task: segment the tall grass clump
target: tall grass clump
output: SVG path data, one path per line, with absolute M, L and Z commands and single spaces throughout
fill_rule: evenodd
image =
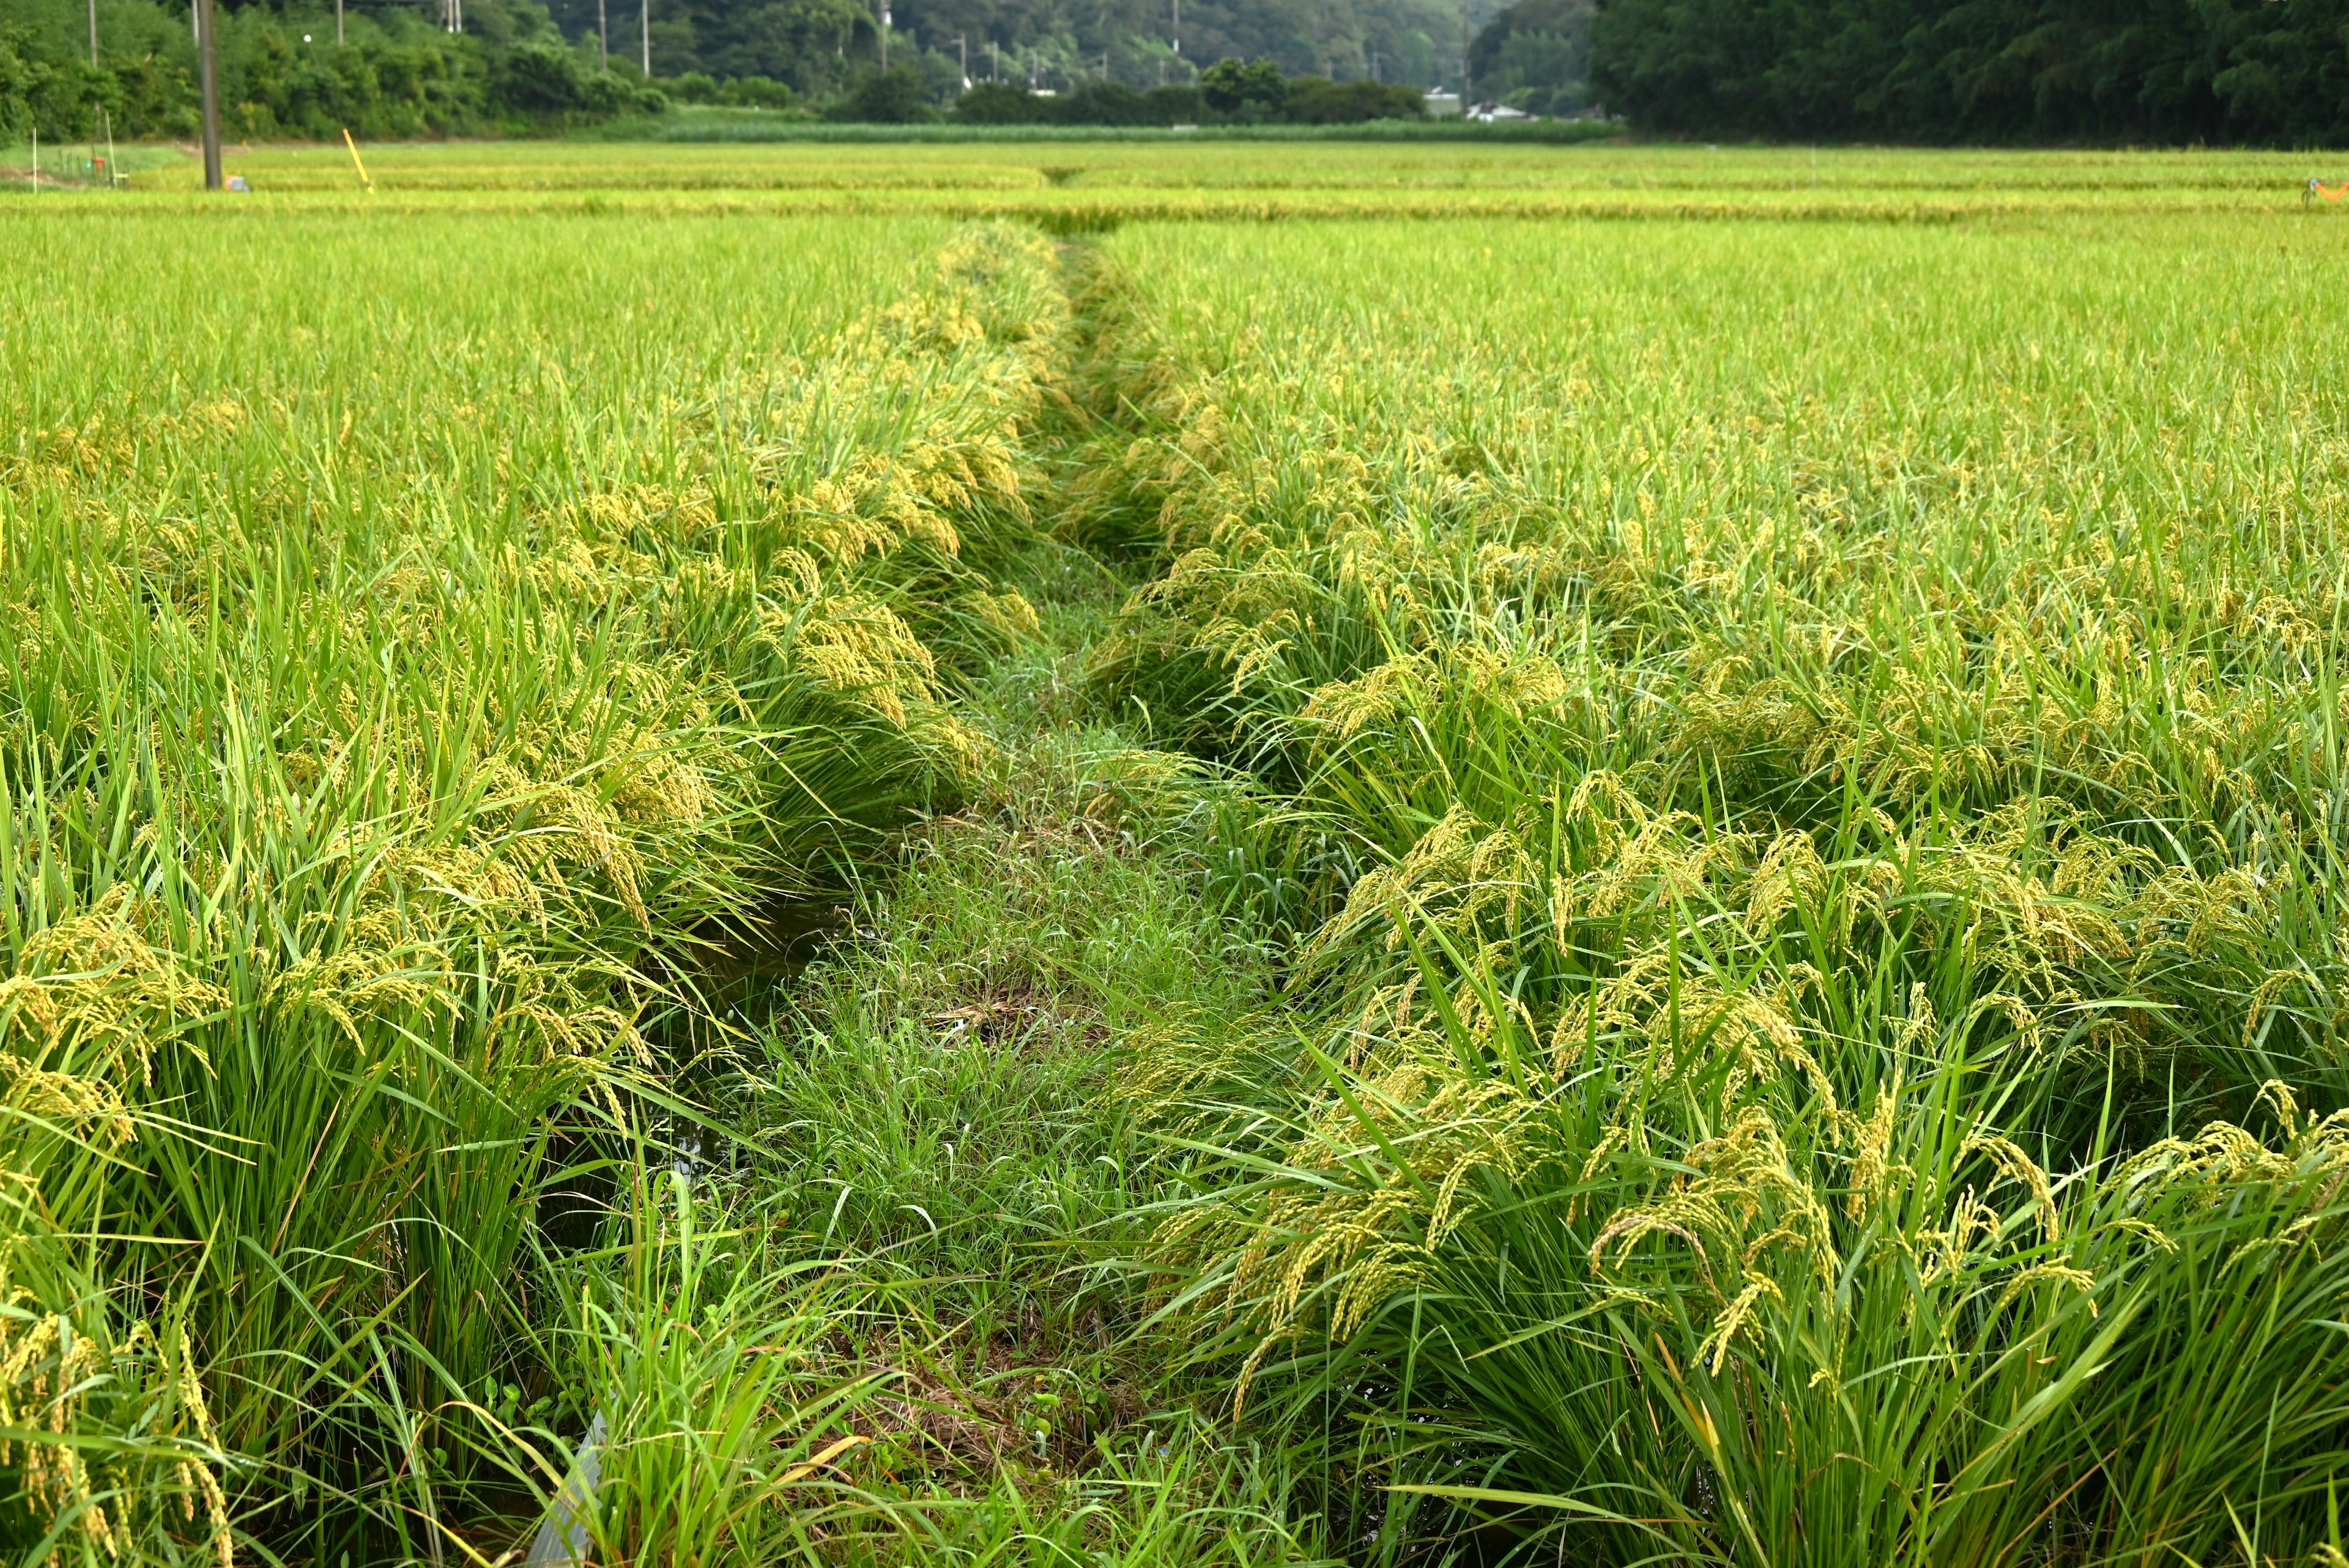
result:
M 1088 525 L 1163 553 L 1096 667 L 1102 689 L 1170 740 L 1249 768 L 1263 801 L 1232 821 L 1223 863 L 1233 888 L 1291 933 L 1290 1005 L 1247 1044 L 1152 1051 L 1136 1069 L 1185 1185 L 1158 1230 L 1168 1314 L 1195 1326 L 1239 1413 L 1305 1442 L 1366 1540 L 1456 1531 L 1604 1562 L 2283 1562 L 2335 1550 L 2349 1241 L 2341 1198 L 2349 1095 L 2341 1033 L 2343 416 L 2337 346 L 2297 325 L 2335 265 L 2275 232 L 2139 218 L 2010 231 L 1779 228 L 1128 231 L 1112 244 L 1155 368 L 1122 415 L 1132 439 Z
M 180 259 L 127 260 L 98 299 L 59 312 L 11 304 L 12 444 L 0 467 L 0 1043 L 5 1106 L 0 1345 L 12 1543 L 91 1559 L 262 1551 L 306 1561 L 502 1552 L 562 1474 L 543 1464 L 598 1410 L 625 1457 L 679 1416 L 638 1386 L 703 1387 L 719 1319 L 746 1345 L 773 1340 L 772 1293 L 713 1282 L 689 1233 L 628 1244 L 626 1268 L 584 1284 L 563 1257 L 608 1228 L 654 1225 L 631 1153 L 712 1031 L 710 983 L 794 903 L 823 897 L 916 811 L 954 796 L 980 747 L 943 702 L 952 670 L 1030 624 L 988 565 L 1031 531 L 1020 430 L 1040 406 L 1063 308 L 1049 249 L 1015 233 L 885 223 L 679 234 L 636 254 L 574 221 L 345 224 L 327 245 L 268 216 L 185 238 L 215 275 L 243 266 L 273 325 L 264 342 L 187 288 Z M 678 1561 L 730 1560 L 728 1456 L 617 1460 L 611 1540 Z M 707 1411 L 760 1476 L 779 1420 L 812 1441 L 826 1429 L 792 1384 L 728 1370 Z M 24 254 L 117 241 L 141 221 L 109 216 L 44 229 L 17 219 Z M 577 261 L 616 306 L 584 325 L 552 254 Z M 704 1520 L 719 1535 L 658 1545 L 620 1517 Z M 647 1503 L 678 1488 L 727 1490 L 723 1505 Z M 526 1407 L 564 1413 L 533 1438 L 515 1425 Z M 431 282 L 464 257 L 464 289 Z

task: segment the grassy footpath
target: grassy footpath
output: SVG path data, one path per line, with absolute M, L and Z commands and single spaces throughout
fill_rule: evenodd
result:
M 961 711 L 995 749 L 983 783 L 954 814 L 927 823 L 908 843 L 899 872 L 873 885 L 820 960 L 768 1000 L 732 1122 L 756 1151 L 734 1177 L 740 1211 L 791 1232 L 793 1247 L 858 1281 L 860 1309 L 845 1364 L 886 1381 L 860 1430 L 873 1438 L 849 1469 L 898 1521 L 869 1549 L 889 1562 L 1275 1563 L 1308 1560 L 1312 1525 L 1293 1521 L 1282 1464 L 1219 1428 L 1170 1330 L 1149 1326 L 1132 1262 L 1145 1240 L 1159 1165 L 1118 1085 L 1140 1038 L 1235 1030 L 1269 1000 L 1268 952 L 1206 893 L 1203 774 L 1104 722 L 1084 680 L 1091 653 L 1128 586 L 1082 551 L 1041 544 L 1012 575 L 1040 613 L 1040 636 L 975 678 Z

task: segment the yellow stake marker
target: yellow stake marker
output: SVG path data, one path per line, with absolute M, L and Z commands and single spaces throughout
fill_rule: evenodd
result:
M 818 1469 L 828 1466 L 848 1449 L 873 1440 L 868 1435 L 853 1434 L 831 1444 L 807 1462 L 793 1467 L 780 1479 L 786 1484 L 793 1484 L 805 1480 Z
M 371 178 L 367 175 L 347 127 L 343 130 L 346 142 L 359 177 L 367 191 L 372 194 L 375 189 Z

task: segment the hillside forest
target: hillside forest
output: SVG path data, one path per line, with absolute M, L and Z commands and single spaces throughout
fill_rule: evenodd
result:
M 2339 145 L 2349 134 L 2349 0 L 1603 0 L 1589 36 L 1592 89 L 1610 108 L 1650 132 L 1702 138 L 1921 143 L 2005 143 Z
M 220 7 L 223 116 L 232 137 L 334 139 L 347 127 L 362 138 L 543 133 L 662 109 L 674 101 L 722 103 L 789 114 L 887 121 L 948 116 L 970 87 L 988 87 L 960 118 L 993 121 L 1067 119 L 1072 98 L 1092 122 L 1299 119 L 1311 123 L 1415 113 L 1422 88 L 1459 84 L 1463 55 L 1493 7 L 1483 0 L 1110 0 L 1079 9 L 1061 0 L 914 0 L 890 16 L 884 63 L 883 6 L 862 0 L 378 0 L 223 1 Z M 59 140 L 110 128 L 117 136 L 191 138 L 196 127 L 195 54 L 188 0 L 96 0 L 96 63 L 88 0 L 0 0 L 0 145 L 38 130 Z M 1201 88 L 1144 109 L 1143 93 Z M 1046 95 L 1025 106 L 1007 100 L 1033 88 Z M 1201 78 L 1225 61 L 1222 79 Z

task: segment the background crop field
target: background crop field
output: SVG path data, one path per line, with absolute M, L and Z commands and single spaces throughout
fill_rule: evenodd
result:
M 980 143 L 368 148 L 372 196 L 336 149 L 243 152 L 254 196 L 205 198 L 171 160 L 128 192 L 9 191 L 0 213 L 0 1546 L 23 1562 L 494 1563 L 531 1545 L 599 1563 L 2337 1563 L 2349 1422 L 2344 549 L 2343 210 L 2300 202 L 2301 157 L 1392 144 Z
M 571 141 L 361 145 L 380 207 L 460 192 L 467 206 L 567 194 L 662 211 L 935 211 L 953 216 L 1020 215 L 1073 231 L 1150 218 L 1243 218 L 1290 215 L 1732 215 L 1752 213 L 1928 219 L 2024 211 L 2298 210 L 2306 180 L 2335 172 L 2323 154 L 2257 152 L 1968 152 L 1864 149 L 1406 142 L 1001 140 L 958 142 L 603 143 Z M 334 146 L 231 149 L 228 167 L 252 182 L 260 202 L 286 193 L 360 195 L 348 152 Z M 194 192 L 201 170 L 184 158 L 128 163 L 135 189 Z M 17 148 L 0 166 L 29 169 L 27 149 Z

